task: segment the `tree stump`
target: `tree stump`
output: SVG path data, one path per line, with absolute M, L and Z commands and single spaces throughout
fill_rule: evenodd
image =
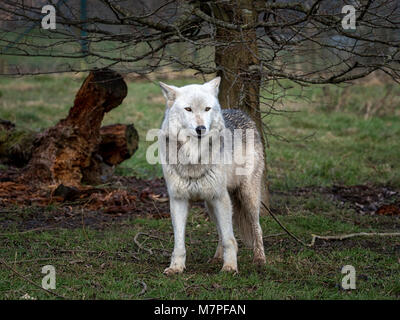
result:
M 58 184 L 79 187 L 84 175 L 83 171 L 89 168 L 93 163 L 92 159 L 96 155 L 101 141 L 100 130 L 101 123 L 105 113 L 120 105 L 127 94 L 127 87 L 122 77 L 117 73 L 108 69 L 102 69 L 90 73 L 82 85 L 75 98 L 74 105 L 70 110 L 68 116 L 53 127 L 40 134 L 36 137 L 32 151 L 32 156 L 23 175 L 23 180 L 27 179 L 36 183 Z M 91 181 L 101 181 L 101 172 L 91 172 L 92 177 L 99 178 Z
M 100 128 L 101 143 L 99 144 L 98 153 L 102 158 L 105 163 L 109 165 L 116 165 L 131 157 L 138 148 L 138 143 L 139 139 L 137 131 L 133 125 L 115 124 L 114 125 L 104 126 Z
M 101 141 L 96 150 L 92 155 L 90 166 L 82 169 L 83 176 L 82 180 L 86 183 L 93 184 L 100 184 L 105 182 L 112 176 L 114 167 L 118 164 L 129 158 L 134 154 L 138 147 L 139 136 L 137 131 L 133 125 L 113 124 L 114 125 L 105 126 L 100 128 L 100 137 Z

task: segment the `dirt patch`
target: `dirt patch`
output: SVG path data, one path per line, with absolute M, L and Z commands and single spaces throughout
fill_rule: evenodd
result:
M 309 197 L 318 194 L 324 195 L 330 200 L 335 202 L 338 207 L 346 206 L 352 208 L 358 213 L 364 215 L 400 216 L 400 191 L 389 186 L 358 185 L 352 186 L 345 186 L 335 185 L 331 187 L 313 187 L 315 186 L 292 189 L 288 191 L 271 191 L 271 195 L 275 195 L 289 197 Z M 288 211 L 281 208 L 274 208 L 278 214 L 286 214 Z
M 34 228 L 42 228 L 46 229 L 59 227 L 72 228 L 86 226 L 97 228 L 102 228 L 114 221 L 128 219 L 133 217 L 144 216 L 157 219 L 169 217 L 169 203 L 164 179 L 143 180 L 132 177 L 114 177 L 110 183 L 101 187 L 92 187 L 88 186 L 81 189 L 72 188 L 64 186 L 48 186 L 44 188 L 33 185 L 22 184 L 13 180 L 17 173 L 18 169 L 0 170 L 0 226 L 3 230 L 8 229 L 26 230 Z
M 375 252 L 388 255 L 393 255 L 400 256 L 400 246 L 398 240 L 378 238 L 374 239 L 356 238 L 354 239 L 349 239 L 342 241 L 332 241 L 318 240 L 315 245 L 314 249 L 321 251 L 341 250 L 359 248 L 368 249 Z
M 103 228 L 116 221 L 142 216 L 155 219 L 169 218 L 169 200 L 164 179 L 160 178 L 149 180 L 144 180 L 133 177 L 114 176 L 108 184 L 100 187 L 85 186 L 80 189 L 62 186 L 48 186 L 41 188 L 33 184 L 29 185 L 20 183 L 16 181 L 21 169 L 9 168 L 0 170 L 0 227 L 4 230 L 26 230 L 34 228 L 73 228 L 85 226 L 96 228 Z M 382 187 L 358 185 L 356 186 L 335 186 L 326 188 L 318 187 L 304 188 L 275 193 L 289 197 L 307 197 L 316 194 L 322 194 L 339 206 L 349 206 L 362 215 L 372 215 L 379 220 L 379 224 L 386 223 L 388 228 L 396 228 L 398 224 L 397 218 L 400 217 L 400 192 L 390 187 Z M 279 206 L 273 210 L 278 214 L 288 214 L 288 212 Z M 200 202 L 193 205 L 197 207 L 203 207 Z M 396 216 L 395 221 L 388 216 Z
M 334 186 L 326 190 L 332 194 L 333 198 L 343 204 L 346 203 L 350 205 L 354 210 L 362 214 L 395 215 L 400 216 L 400 196 L 399 192 L 389 187 L 381 187 L 362 185 L 357 185 L 355 186 Z

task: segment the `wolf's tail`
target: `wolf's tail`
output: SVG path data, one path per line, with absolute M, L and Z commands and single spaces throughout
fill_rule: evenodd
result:
M 250 248 L 254 247 L 255 232 L 254 225 L 254 220 L 250 214 L 244 210 L 243 206 L 239 202 L 239 200 L 235 200 L 234 208 L 233 221 L 234 226 L 238 232 L 241 239 L 246 246 Z

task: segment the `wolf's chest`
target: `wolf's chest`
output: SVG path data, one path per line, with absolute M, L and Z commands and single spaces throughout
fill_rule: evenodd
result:
M 219 194 L 225 189 L 226 191 L 226 179 L 223 171 L 217 167 L 207 170 L 200 175 L 194 177 L 178 175 L 176 170 L 172 166 L 168 166 L 166 174 L 166 179 L 170 196 L 194 200 L 212 199 Z

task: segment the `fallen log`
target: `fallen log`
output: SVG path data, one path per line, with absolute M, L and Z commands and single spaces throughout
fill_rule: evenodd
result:
M 134 154 L 138 147 L 138 143 L 139 139 L 137 131 L 133 124 L 114 124 L 112 125 L 104 126 L 100 128 L 100 142 L 96 153 L 101 157 L 102 161 L 108 165 L 113 166 L 117 165 L 129 158 Z M 0 119 L 0 163 L 12 165 L 18 167 L 25 167 L 32 157 L 32 151 L 36 138 L 39 133 L 29 130 L 17 128 L 14 124 L 6 120 Z
M 70 110 L 68 116 L 60 121 L 54 126 L 40 133 L 23 132 L 24 138 L 16 143 L 6 143 L 16 132 L 19 136 L 22 132 L 6 121 L 0 124 L 0 159 L 5 159 L 9 162 L 17 162 L 20 166 L 26 164 L 21 180 L 38 183 L 55 184 L 79 187 L 82 182 L 96 184 L 104 182 L 104 171 L 107 171 L 133 155 L 138 145 L 138 135 L 133 125 L 126 125 L 118 124 L 100 128 L 103 117 L 106 113 L 120 105 L 127 94 L 127 85 L 119 74 L 108 69 L 91 72 L 82 85 L 75 98 L 74 105 Z
M 100 128 L 100 137 L 101 141 L 96 150 L 92 155 L 89 166 L 82 168 L 82 181 L 91 184 L 97 184 L 106 183 L 113 174 L 115 165 L 116 165 L 131 157 L 137 149 L 138 147 L 139 136 L 134 126 L 132 125 L 115 124 Z
M 100 133 L 101 141 L 98 150 L 98 154 L 102 157 L 103 161 L 109 165 L 116 165 L 131 157 L 137 149 L 139 140 L 138 133 L 133 124 L 128 125 L 120 124 L 113 124 L 115 125 L 104 126 L 100 128 Z

